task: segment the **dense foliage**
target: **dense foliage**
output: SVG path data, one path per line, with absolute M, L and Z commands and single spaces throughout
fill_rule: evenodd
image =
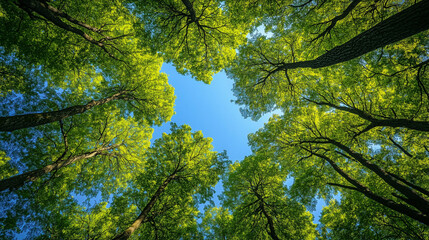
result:
M 429 16 L 429 1 L 393 0 L 363 1 L 359 0 L 254 0 L 250 1 L 190 0 L 125 0 L 101 1 L 11 0 L 0 3 L 0 238 L 59 239 L 386 239 L 429 239 Z M 174 92 L 160 66 L 165 62 L 172 63 L 178 72 L 209 84 L 213 75 L 224 69 L 234 81 L 235 103 L 241 106 L 242 115 L 256 120 L 275 109 L 283 114 L 275 115 L 258 132 L 248 135 L 252 154 L 237 162 L 229 162 L 225 153 L 215 152 L 209 138 L 185 125 L 171 124 L 171 132 L 151 142 L 153 127 L 169 121 L 174 113 Z M 212 200 L 215 186 L 221 178 L 224 189 L 219 207 Z M 317 223 L 311 213 L 319 199 L 327 202 Z

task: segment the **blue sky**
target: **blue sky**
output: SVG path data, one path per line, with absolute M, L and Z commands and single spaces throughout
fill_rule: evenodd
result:
M 184 124 L 190 125 L 193 131 L 201 130 L 205 137 L 211 137 L 216 151 L 220 151 L 227 150 L 230 161 L 241 160 L 247 155 L 251 155 L 251 150 L 247 143 L 247 135 L 254 132 L 263 126 L 264 122 L 267 122 L 271 115 L 266 115 L 257 122 L 242 117 L 239 111 L 239 106 L 230 101 L 234 99 L 232 91 L 233 80 L 227 78 L 224 72 L 215 75 L 213 80 L 210 85 L 197 81 L 189 76 L 185 76 L 178 74 L 173 66 L 169 64 L 164 64 L 161 71 L 169 74 L 169 82 L 175 89 L 176 100 L 175 103 L 175 113 L 171 121 L 179 125 Z M 166 123 L 159 127 L 155 127 L 154 139 L 161 137 L 163 132 L 169 133 L 170 123 Z

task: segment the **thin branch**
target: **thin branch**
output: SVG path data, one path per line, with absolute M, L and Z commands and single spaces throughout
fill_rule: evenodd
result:
M 411 158 L 414 156 L 411 154 L 399 144 L 396 142 L 394 140 L 391 136 L 389 136 L 389 140 L 398 148 L 405 154 L 409 157 Z
M 326 22 L 318 23 L 321 24 L 330 23 L 330 25 L 321 33 L 316 37 L 311 40 L 310 42 L 313 42 L 320 38 L 321 38 L 330 33 L 330 32 L 335 26 L 337 22 L 345 18 L 362 0 L 353 0 L 348 7 L 344 10 L 342 14 L 337 16 L 330 20 Z
M 349 189 L 361 192 L 358 188 L 350 186 L 339 184 L 335 183 L 327 182 L 327 184 L 333 186 L 337 186 L 343 188 Z

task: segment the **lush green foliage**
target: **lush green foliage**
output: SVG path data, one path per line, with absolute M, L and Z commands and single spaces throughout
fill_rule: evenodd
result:
M 295 0 L 264 1 L 172 0 L 59 1 L 17 0 L 0 2 L 0 125 L 13 121 L 21 126 L 12 132 L 0 132 L 0 187 L 5 190 L 0 193 L 0 238 L 9 239 L 20 233 L 32 239 L 111 239 L 127 231 L 136 239 L 429 239 L 429 209 L 429 46 L 428 31 L 423 31 L 355 57 L 344 51 L 321 62 L 314 61 L 345 46 L 375 27 L 404 12 L 408 7 L 423 3 L 421 11 L 429 12 L 427 1 Z M 171 133 L 150 143 L 154 126 L 169 121 L 174 113 L 174 89 L 169 85 L 166 73 L 159 72 L 164 61 L 172 63 L 180 74 L 189 74 L 197 80 L 210 84 L 213 74 L 223 70 L 234 80 L 234 94 L 244 116 L 255 120 L 277 108 L 282 114 L 273 116 L 264 127 L 248 137 L 253 154 L 228 166 L 225 154 L 214 151 L 210 138 L 205 138 L 200 131 L 192 132 L 189 126 L 172 124 Z M 224 187 L 219 207 L 212 200 L 215 185 L 222 176 Z M 30 123 L 41 116 L 33 113 L 44 113 L 50 121 L 32 126 L 23 124 L 18 117 L 23 114 Z M 318 198 L 327 202 L 317 223 L 309 210 L 314 210 Z M 423 25 L 422 30 L 428 29 L 427 21 L 404 21 L 412 25 Z M 389 38 L 397 33 L 393 30 L 382 38 Z M 357 45 L 348 49 L 352 52 L 363 46 Z M 4 186 L 18 179 L 20 184 Z M 200 213 L 201 204 L 206 204 L 204 213 Z
M 308 3 L 301 8 L 289 7 L 288 18 L 280 18 L 277 12 L 267 17 L 265 23 L 272 36 L 257 35 L 249 40 L 248 44 L 241 47 L 236 63 L 229 70 L 229 75 L 235 79 L 236 102 L 243 105 L 243 115 L 257 119 L 264 113 L 276 108 L 283 110 L 284 115 L 273 117 L 265 127 L 249 138 L 255 152 L 264 152 L 280 163 L 288 178 L 294 178 L 293 184 L 287 192 L 293 198 L 309 207 L 314 207 L 316 196 L 332 203 L 322 213 L 321 224 L 323 237 L 328 239 L 361 238 L 375 239 L 380 238 L 427 239 L 428 229 L 422 222 L 428 220 L 412 220 L 404 216 L 404 209 L 414 211 L 415 206 L 427 208 L 428 168 L 427 136 L 429 96 L 427 90 L 427 33 L 419 34 L 347 62 L 319 69 L 299 68 L 279 72 L 273 71 L 278 65 L 313 59 L 377 23 L 378 19 L 387 17 L 408 6 L 407 2 L 401 5 L 395 2 L 379 2 L 369 7 L 366 2 L 359 2 L 349 15 L 337 23 L 328 35 L 316 38 L 331 22 L 315 25 L 334 18 L 336 14 L 329 11 L 342 12 L 345 5 L 327 3 L 320 8 Z M 400 185 L 407 185 L 404 190 L 411 189 L 416 192 L 416 199 L 424 199 L 421 206 L 402 191 Z M 398 204 L 397 208 L 387 206 L 389 201 Z M 372 14 L 371 21 L 365 20 L 366 14 Z M 427 217 L 427 209 L 420 212 Z
M 142 45 L 146 46 L 150 46 L 153 51 L 161 53 L 167 61 L 172 62 L 176 67 L 178 72 L 184 74 L 189 73 L 197 79 L 210 84 L 213 75 L 227 66 L 235 57 L 236 53 L 235 49 L 244 42 L 247 31 L 248 24 L 244 23 L 239 23 L 230 17 L 230 13 L 222 9 L 222 1 L 214 0 L 199 0 L 195 1 L 183 0 L 146 0 L 144 1 L 130 1 L 131 8 L 138 18 Z
M 280 170 L 280 165 L 272 160 L 269 156 L 259 152 L 254 155 L 232 165 L 227 178 L 224 182 L 225 191 L 222 205 L 232 210 L 232 218 L 230 227 L 234 236 L 238 239 L 269 239 L 275 235 L 281 239 L 315 239 L 316 234 L 315 224 L 311 223 L 312 218 L 311 214 L 306 210 L 304 206 L 289 198 L 284 182 L 286 177 L 284 173 Z M 265 230 L 269 225 L 269 231 Z
M 175 239 L 181 238 L 188 239 L 195 235 L 197 226 L 196 219 L 198 212 L 197 206 L 211 199 L 215 186 L 228 163 L 225 154 L 213 151 L 210 138 L 204 138 L 201 131 L 191 133 L 191 129 L 188 125 L 178 126 L 172 123 L 171 134 L 164 133 L 162 138 L 155 140 L 152 147 L 147 151 L 145 169 L 144 173 L 137 176 L 130 187 L 118 198 L 129 202 L 127 207 L 133 209 L 135 215 L 123 222 L 129 226 L 153 196 L 159 187 L 169 176 L 174 176 L 159 197 L 158 202 L 151 210 L 142 226 L 132 236 L 151 236 L 148 238 Z M 122 209 L 127 205 L 121 204 L 119 209 L 111 208 L 121 215 L 128 210 Z M 139 210 L 136 215 L 136 205 Z

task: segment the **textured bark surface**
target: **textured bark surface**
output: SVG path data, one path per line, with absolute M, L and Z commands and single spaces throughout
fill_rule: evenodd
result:
M 429 29 L 429 0 L 424 0 L 382 21 L 370 29 L 363 32 L 342 45 L 335 47 L 324 54 L 312 60 L 292 63 L 285 63 L 276 69 L 275 72 L 289 69 L 302 68 L 320 68 L 329 66 L 348 61 L 372 51 L 383 46 L 394 43 L 423 31 Z

